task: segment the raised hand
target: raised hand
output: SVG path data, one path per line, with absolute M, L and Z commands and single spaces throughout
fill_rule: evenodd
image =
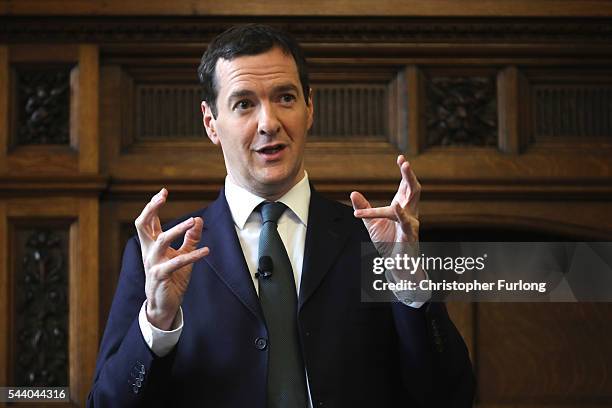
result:
M 418 242 L 419 225 L 418 216 L 418 205 L 420 197 L 421 187 L 410 165 L 403 155 L 398 155 L 397 162 L 402 178 L 397 191 L 389 206 L 373 208 L 365 197 L 359 192 L 352 192 L 350 197 L 354 210 L 355 217 L 362 219 L 369 233 L 372 242 L 377 243 L 406 242 L 404 243 Z
M 146 311 L 149 322 L 159 329 L 168 330 L 171 326 L 182 302 L 183 296 L 188 286 L 192 270 L 193 263 L 210 253 L 208 247 L 197 249 L 197 245 L 201 237 L 203 221 L 200 217 L 190 218 L 166 231 L 162 231 L 158 214 L 159 210 L 166 200 L 168 192 L 163 187 L 145 207 L 135 222 L 140 243 L 146 278 L 145 287 L 145 292 L 147 299 L 147 306 Z M 177 251 L 169 245 L 181 236 L 185 234 L 182 246 Z

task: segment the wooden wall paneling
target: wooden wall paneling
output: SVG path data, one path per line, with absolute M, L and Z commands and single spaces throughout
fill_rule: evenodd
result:
M 387 107 L 388 105 L 387 113 L 388 133 L 391 141 L 398 145 L 399 140 L 398 137 L 399 122 L 400 118 L 398 114 L 398 110 L 392 108 L 394 105 L 397 106 L 398 90 L 398 74 L 389 81 L 388 86 L 388 96 Z
M 529 230 L 538 231 L 545 231 L 579 240 L 584 239 L 600 239 L 607 242 L 612 236 L 612 219 L 609 215 L 611 202 L 604 200 L 585 201 L 577 200 L 553 201 L 545 199 L 535 200 L 498 199 L 484 200 L 477 198 L 467 200 L 443 199 L 423 199 L 421 207 L 421 225 L 440 226 L 502 227 L 525 232 L 527 242 Z
M 388 139 L 391 148 L 399 152 L 403 152 L 408 150 L 409 135 L 408 128 L 408 109 L 409 103 L 406 91 L 406 76 L 404 71 L 400 69 L 395 73 L 387 83 L 387 96 L 384 107 L 387 109 L 387 119 L 386 124 Z
M 98 252 L 99 227 L 98 223 L 99 215 L 97 198 L 45 197 L 44 203 L 38 198 L 18 198 L 10 199 L 0 202 L 6 208 L 3 219 L 4 224 L 0 224 L 6 237 L 6 220 L 26 220 L 33 223 L 43 223 L 47 220 L 69 220 L 70 225 L 69 234 L 69 350 L 68 355 L 69 363 L 69 383 L 72 405 L 83 406 L 93 377 L 99 337 L 98 314 L 99 307 L 98 276 L 99 261 Z M 6 319 L 6 313 L 1 317 Z M 6 277 L 6 271 L 2 274 Z
M 100 97 L 100 120 L 99 124 L 100 140 L 104 142 L 100 144 L 100 172 L 108 174 L 110 170 L 110 164 L 112 160 L 120 155 L 121 145 L 122 128 L 123 124 L 126 119 L 122 114 L 122 109 L 118 108 L 118 104 L 124 99 L 119 97 L 123 88 L 121 67 L 115 65 L 101 65 L 100 70 L 100 85 L 99 89 Z
M 8 50 L 8 46 L 0 43 L 0 174 L 7 173 L 7 154 L 9 139 L 9 92 L 10 86 Z
M 153 184 L 165 179 L 176 179 L 202 185 L 209 183 L 219 183 L 225 175 L 225 169 L 220 148 L 215 146 L 202 134 L 187 138 L 173 138 L 168 135 L 152 138 L 137 134 L 142 127 L 137 125 L 137 107 L 133 104 L 139 101 L 134 95 L 141 84 L 170 87 L 196 83 L 195 72 L 197 64 L 186 72 L 183 62 L 177 61 L 161 62 L 148 55 L 134 60 L 125 61 L 123 65 L 115 64 L 112 57 L 108 57 L 102 70 L 101 97 L 101 116 L 108 119 L 101 124 L 101 137 L 105 142 L 104 152 L 105 158 L 104 166 L 112 177 L 125 181 L 130 180 L 138 184 L 154 179 Z M 142 107 L 158 109 L 152 112 L 147 111 L 147 115 L 160 115 L 162 105 L 150 106 L 151 100 L 146 100 Z M 199 98 L 188 107 L 181 103 L 184 109 L 198 109 Z M 172 112 L 176 115 L 178 106 L 173 105 L 169 111 L 164 113 L 166 117 Z M 190 126 L 199 129 L 201 122 Z M 163 129 L 169 129 L 166 124 Z
M 97 173 L 99 166 L 98 114 L 99 98 L 98 85 L 99 87 L 99 51 L 96 45 L 87 44 L 79 46 L 78 85 L 76 94 L 78 115 L 77 119 L 79 162 L 79 171 L 83 173 Z
M 69 386 L 69 296 L 70 272 L 69 227 L 73 220 L 64 218 L 56 219 L 50 218 L 20 217 L 9 219 L 9 241 L 11 246 L 9 279 L 11 312 L 10 317 L 9 343 L 10 357 L 9 361 L 10 373 L 8 384 L 15 386 Z
M 78 171 L 77 154 L 72 143 L 68 144 L 62 144 L 18 145 L 14 139 L 18 128 L 17 102 L 17 94 L 20 90 L 17 85 L 18 75 L 9 75 L 10 80 L 9 89 L 9 99 L 11 104 L 7 134 L 7 149 L 6 171 L 12 175 L 51 173 L 68 173 L 73 174 Z M 12 74 L 16 74 L 22 69 L 31 69 L 40 70 L 41 66 L 55 67 L 59 66 L 68 68 L 72 64 L 76 65 L 77 47 L 71 44 L 55 45 L 16 44 L 8 46 L 9 56 L 9 69 Z M 74 96 L 77 87 L 73 82 L 75 68 L 71 68 L 70 83 L 69 130 L 71 143 L 76 140 L 75 125 L 76 118 L 72 108 L 76 102 Z
M 599 147 L 592 150 L 586 150 L 577 155 L 566 152 L 558 159 L 543 151 L 535 151 L 521 157 L 517 166 L 515 158 L 500 155 L 495 151 L 452 150 L 441 152 L 429 151 L 412 160 L 424 181 L 433 178 L 482 180 L 497 178 L 508 180 L 524 180 L 535 175 L 561 180 L 567 184 L 567 178 L 570 173 L 577 179 L 588 177 L 602 180 L 610 168 Z M 209 144 L 187 141 L 135 141 L 110 166 L 112 176 L 122 178 L 126 174 L 143 174 L 142 179 L 170 177 L 185 181 L 196 180 L 204 174 L 202 181 L 218 182 L 225 173 L 220 152 Z M 349 180 L 355 177 L 350 166 L 334 166 L 329 163 L 361 162 L 364 167 L 362 173 L 385 184 L 395 179 L 395 156 L 398 151 L 392 146 L 375 145 L 361 140 L 334 144 L 311 139 L 307 147 L 307 159 L 308 167 L 315 181 L 340 180 Z M 111 61 L 124 61 L 128 77 L 144 78 L 148 81 L 159 81 L 165 77 L 178 79 L 185 78 L 185 60 L 196 66 L 197 59 L 186 59 L 183 50 L 178 54 L 180 58 L 158 57 L 155 64 L 146 71 L 141 68 L 136 69 L 131 66 L 144 57 L 130 59 L 125 56 L 117 60 L 118 47 L 114 46 L 106 54 Z M 421 58 L 423 63 L 436 65 L 440 74 L 473 75 L 490 75 L 495 82 L 495 64 L 500 63 L 497 57 L 480 58 Z M 412 60 L 408 58 L 358 58 L 345 58 L 321 57 L 316 55 L 310 59 L 316 67 L 334 67 L 335 72 L 364 66 L 371 71 L 376 67 L 389 67 Z M 554 58 L 548 61 L 532 58 L 532 64 L 562 64 L 561 60 Z M 576 162 L 592 154 L 601 155 L 596 166 L 591 158 L 583 163 Z M 570 64 L 591 64 L 586 60 L 574 59 Z M 144 54 L 156 52 L 146 47 L 139 52 Z M 562 162 L 570 163 L 571 168 L 560 166 Z M 517 58 L 502 58 L 507 61 L 517 62 Z M 176 157 L 181 157 L 181 165 L 176 165 Z M 401 133 L 390 131 L 390 138 Z M 606 64 L 600 57 L 597 64 Z M 117 97 L 116 102 L 125 97 Z M 576 189 L 582 183 L 577 182 Z
M 395 99 L 394 103 L 388 105 L 397 112 L 394 115 L 397 121 L 396 134 L 391 135 L 391 140 L 394 146 L 402 152 L 405 152 L 409 150 L 410 137 L 409 128 L 410 123 L 409 112 L 409 105 L 410 101 L 408 77 L 405 70 L 400 70 L 395 77 L 395 81 L 393 84 L 395 85 L 396 89 L 394 93 Z
M 116 0 L 98 4 L 83 0 L 49 0 L 42 2 L 35 0 L 23 0 L 17 1 L 3 0 L 0 4 L 0 15 L 142 15 L 144 9 L 148 15 L 169 16 L 290 16 L 353 16 L 357 17 L 378 16 L 419 16 L 464 17 L 478 16 L 495 17 L 541 17 L 612 16 L 612 6 L 605 0 L 485 0 L 463 0 L 459 3 L 453 0 L 431 0 L 424 2 L 417 0 L 379 0 L 375 4 L 367 0 L 314 0 L 308 3 L 298 2 L 288 4 L 282 0 L 255 0 L 247 6 L 227 0 L 198 2 L 183 0 L 168 3 L 163 0 L 135 1 L 127 2 Z
M 407 90 L 406 88 L 408 103 L 407 109 L 408 119 L 407 123 L 408 135 L 408 152 L 412 155 L 416 155 L 423 151 L 426 147 L 426 120 L 424 108 L 425 100 L 425 89 L 424 78 L 419 67 L 412 65 L 408 65 L 405 70 Z
M 526 89 L 526 79 L 519 69 L 515 66 L 510 66 L 500 70 L 497 76 L 498 106 L 498 131 L 499 149 L 503 152 L 517 154 L 521 152 L 527 144 L 528 139 L 529 119 L 525 114 L 527 111 L 528 101 Z
M 70 359 L 70 386 L 73 400 L 78 401 L 80 405 L 84 405 L 90 388 L 93 377 L 98 349 L 98 341 L 100 329 L 98 320 L 99 314 L 99 295 L 98 291 L 99 263 L 99 204 L 97 198 L 78 198 L 78 222 L 71 226 L 71 249 L 73 266 L 71 275 L 70 296 L 71 304 L 75 306 L 70 309 L 70 324 L 71 328 L 70 347 L 72 355 Z
M 517 406 L 543 404 L 558 406 L 612 405 L 612 356 L 609 352 L 609 339 L 612 334 L 612 305 L 607 303 L 489 303 L 478 305 L 478 367 L 479 399 L 482 404 L 505 403 Z
M 12 44 L 9 49 L 10 55 L 9 59 L 12 63 L 25 64 L 34 64 L 44 62 L 66 63 L 68 64 L 77 62 L 78 58 L 78 48 L 73 44 L 56 44 L 52 43 L 43 45 L 35 43 L 26 44 Z
M 0 334 L 0 364 L 0 384 L 8 385 L 9 372 L 10 368 L 8 363 L 9 359 L 8 335 L 10 326 L 9 318 L 11 314 L 9 282 L 9 259 L 10 247 L 6 208 L 6 202 L 0 199 Z
M 424 71 L 425 84 L 424 101 L 424 109 L 426 125 L 425 143 L 429 149 L 446 149 L 456 147 L 463 149 L 473 147 L 485 149 L 490 149 L 498 145 L 497 128 L 498 114 L 496 80 L 496 68 L 488 66 L 486 58 L 479 62 L 475 62 L 470 66 L 462 66 L 451 64 L 447 66 L 429 67 Z
M 477 348 L 476 338 L 477 332 L 477 328 L 475 318 L 477 312 L 478 304 L 465 302 L 447 302 L 446 304 L 450 317 L 462 336 L 466 344 L 473 366 L 476 367 L 478 362 L 476 358 Z
M 137 126 L 138 117 L 136 104 L 140 102 L 139 98 L 136 93 L 133 77 L 124 70 L 120 70 L 120 76 L 119 78 L 121 90 L 120 109 L 120 133 L 118 134 L 120 143 L 120 152 L 125 154 L 136 142 L 137 137 L 142 133 L 138 133 Z M 145 122 L 150 117 L 145 117 Z M 150 104 L 146 100 L 145 103 Z
M 596 151 L 599 147 L 612 145 L 612 82 L 608 69 L 588 68 L 542 68 L 528 70 L 528 111 L 532 116 L 529 124 L 531 140 L 535 147 L 544 146 L 551 148 L 562 146 L 591 145 Z

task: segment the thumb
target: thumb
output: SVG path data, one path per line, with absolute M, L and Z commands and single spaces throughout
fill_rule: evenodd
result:
M 196 249 L 201 237 L 203 226 L 203 220 L 199 217 L 194 217 L 194 225 L 187 231 L 185 235 L 183 244 L 181 248 L 182 250 L 186 250 L 191 251 Z
M 367 199 L 359 192 L 355 191 L 353 191 L 350 195 L 350 199 L 352 203 L 354 210 L 371 208 L 371 206 Z

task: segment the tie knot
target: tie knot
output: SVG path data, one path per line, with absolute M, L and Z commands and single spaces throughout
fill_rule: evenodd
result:
M 276 223 L 280 217 L 287 207 L 286 205 L 280 202 L 264 202 L 261 207 L 261 211 L 263 223 L 270 221 Z

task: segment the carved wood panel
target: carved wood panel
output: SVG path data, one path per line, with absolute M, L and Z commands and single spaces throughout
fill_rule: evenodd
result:
M 56 67 L 18 66 L 13 68 L 14 87 L 15 133 L 13 137 L 16 145 L 38 144 L 54 144 L 69 145 L 70 111 L 70 67 Z
M 21 386 L 68 386 L 68 339 L 69 257 L 69 225 L 61 225 L 53 227 L 27 226 L 16 226 L 12 238 L 15 243 L 13 274 L 12 278 L 13 284 L 13 354 L 13 384 Z
M 483 76 L 439 77 L 427 77 L 426 86 L 427 146 L 494 146 L 498 145 L 497 120 L 496 82 L 492 77 Z

